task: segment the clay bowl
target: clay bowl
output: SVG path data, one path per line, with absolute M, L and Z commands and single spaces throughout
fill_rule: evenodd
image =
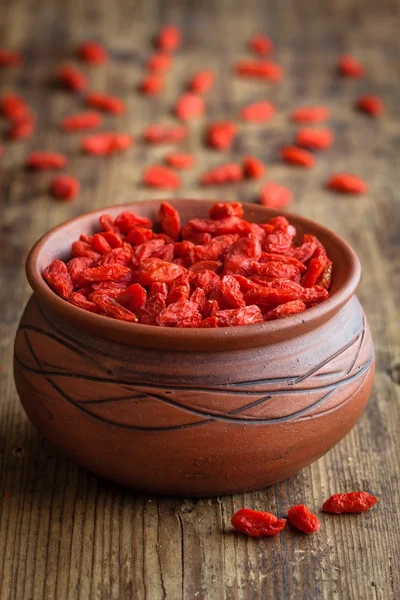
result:
M 21 319 L 15 343 L 15 381 L 24 409 L 35 427 L 52 443 L 83 466 L 101 476 L 142 491 L 166 495 L 207 496 L 248 491 L 264 487 L 291 476 L 323 455 L 349 432 L 360 416 L 370 394 L 374 368 L 373 346 L 365 316 L 354 294 L 360 275 L 360 265 L 354 251 L 337 235 L 316 223 L 295 215 L 287 215 L 298 229 L 299 236 L 306 232 L 314 234 L 323 242 L 334 264 L 331 298 L 301 314 L 281 320 L 248 326 L 210 330 L 200 329 L 169 329 L 123 322 L 89 313 L 67 303 L 54 294 L 41 277 L 42 269 L 55 258 L 69 258 L 71 241 L 81 233 L 91 234 L 97 230 L 98 216 L 105 211 L 115 216 L 124 209 L 131 209 L 144 216 L 155 217 L 159 200 L 112 207 L 84 215 L 56 227 L 36 243 L 27 260 L 27 275 L 34 292 Z M 207 216 L 211 201 L 176 200 L 172 202 L 179 210 L 184 222 L 194 216 Z M 254 205 L 245 205 L 245 219 L 256 222 L 263 222 L 279 213 Z

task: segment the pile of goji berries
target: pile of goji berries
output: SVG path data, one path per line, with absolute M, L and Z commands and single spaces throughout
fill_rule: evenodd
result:
M 90 89 L 90 77 L 77 64 L 70 63 L 59 66 L 53 74 L 59 85 L 80 99 L 85 110 L 67 115 L 61 120 L 60 127 L 65 132 L 83 132 L 101 127 L 104 113 L 117 117 L 127 112 L 127 105 L 124 100 L 106 92 Z M 204 69 L 188 76 L 185 90 L 175 101 L 171 108 L 177 119 L 183 123 L 154 123 L 147 126 L 141 139 L 148 144 L 178 144 L 190 135 L 189 122 L 207 115 L 207 93 L 217 82 L 216 74 L 212 70 Z M 278 157 L 287 164 L 302 168 L 312 169 L 317 163 L 316 153 L 328 150 L 334 143 L 334 132 L 326 126 L 313 126 L 329 120 L 330 112 L 324 105 L 298 106 L 288 115 L 293 122 L 301 125 L 294 137 L 293 144 L 281 148 Z M 226 119 L 204 124 L 204 141 L 206 145 L 222 153 L 230 150 L 239 134 L 245 133 L 246 123 L 255 123 L 260 127 L 275 117 L 278 109 L 264 97 L 236 110 L 236 115 L 227 115 Z M 181 31 L 175 25 L 167 25 L 161 29 L 155 39 L 155 51 L 144 59 L 145 73 L 138 85 L 139 92 L 149 97 L 163 95 L 168 74 L 174 66 L 174 54 L 182 44 Z M 272 83 L 282 82 L 284 73 L 280 65 L 269 57 L 275 50 L 275 46 L 268 36 L 260 33 L 253 36 L 248 43 L 252 58 L 238 61 L 232 70 L 237 76 Z M 258 157 L 247 156 L 236 162 L 223 163 L 195 177 L 200 185 L 214 185 L 231 184 L 247 179 L 264 179 L 268 169 Z M 165 164 L 150 164 L 145 167 L 141 180 L 145 186 L 166 189 L 176 189 L 182 186 L 182 179 L 174 170 L 188 170 L 195 166 L 195 158 L 186 152 L 167 153 L 163 160 Z M 10 122 L 6 136 L 7 140 L 25 140 L 35 133 L 35 117 L 24 99 L 15 93 L 6 93 L 0 99 L 1 113 Z M 99 156 L 113 155 L 126 150 L 134 144 L 133 136 L 129 132 L 101 131 L 80 139 L 80 147 L 84 153 Z M 84 67 L 107 68 L 111 61 L 107 49 L 97 41 L 83 41 L 76 49 L 76 57 Z M 293 200 L 293 192 L 280 183 L 269 181 L 261 186 L 259 201 L 267 207 L 284 208 Z M 356 175 L 348 173 L 334 173 L 325 182 L 327 188 L 336 192 L 350 194 L 364 194 L 368 191 L 366 182 Z M 50 191 L 56 198 L 73 199 L 79 191 L 79 182 L 71 175 L 60 175 L 50 182 Z M 367 69 L 352 55 L 342 55 L 337 62 L 338 76 L 358 80 L 366 76 Z M 354 108 L 376 118 L 384 113 L 384 105 L 380 98 L 370 93 L 354 99 Z M 40 152 L 27 157 L 26 163 L 30 168 L 43 169 L 62 168 L 59 161 L 49 161 L 52 151 Z M 0 48 L 0 68 L 20 68 L 24 63 L 21 53 Z M 42 160 L 38 160 L 38 155 L 48 155 Z M 68 158 L 63 157 L 65 166 Z
M 306 534 L 310 534 L 314 533 L 320 529 L 320 522 L 316 515 L 312 513 L 306 505 L 302 504 L 293 506 L 288 510 L 287 519 L 283 518 L 278 518 L 271 513 L 253 510 L 244 508 L 237 511 L 232 518 L 231 522 L 234 528 L 239 532 L 255 538 L 276 536 L 284 529 L 288 520 L 293 528 Z M 361 513 L 366 511 L 373 507 L 378 501 L 377 497 L 363 491 L 337 494 L 334 494 L 323 503 L 322 511 L 334 514 L 353 513 Z
M 215 203 L 210 209 L 208 219 L 193 218 L 182 226 L 179 214 L 173 206 L 165 202 L 160 205 L 157 227 L 147 218 L 125 210 L 114 219 L 105 213 L 100 218 L 101 231 L 91 236 L 83 235 L 72 243 L 72 258 L 66 263 L 56 259 L 44 270 L 43 277 L 57 294 L 75 306 L 102 315 L 129 322 L 168 327 L 191 327 L 212 328 L 244 325 L 279 319 L 302 312 L 329 297 L 332 263 L 320 241 L 313 235 L 305 234 L 299 246 L 294 243 L 296 228 L 282 215 L 261 224 L 251 223 L 243 219 L 243 211 L 240 203 Z M 68 194 L 67 181 L 60 187 L 60 194 Z

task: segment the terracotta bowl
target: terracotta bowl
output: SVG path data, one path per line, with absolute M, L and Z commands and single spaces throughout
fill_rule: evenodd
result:
M 160 201 L 150 201 L 113 207 L 81 216 L 54 228 L 34 246 L 27 260 L 27 275 L 34 292 L 21 319 L 15 342 L 15 382 L 25 411 L 36 428 L 51 442 L 83 466 L 101 476 L 142 491 L 167 495 L 208 496 L 248 491 L 264 487 L 291 476 L 323 455 L 348 433 L 361 415 L 371 391 L 374 367 L 373 347 L 366 319 L 354 293 L 360 278 L 359 261 L 353 250 L 337 235 L 316 223 L 295 215 L 287 215 L 298 229 L 299 238 L 305 232 L 315 234 L 324 244 L 334 264 L 331 298 L 301 314 L 281 320 L 248 326 L 217 329 L 167 329 L 118 321 L 84 311 L 63 301 L 43 282 L 42 269 L 55 258 L 69 258 L 72 241 L 81 233 L 91 234 L 98 229 L 98 216 L 105 211 L 115 216 L 125 208 L 154 219 Z M 173 202 L 185 219 L 207 216 L 211 201 L 178 200 Z M 264 222 L 279 212 L 254 205 L 245 205 L 245 219 L 256 222 Z

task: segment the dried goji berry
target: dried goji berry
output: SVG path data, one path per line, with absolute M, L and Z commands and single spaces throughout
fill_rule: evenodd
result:
M 288 512 L 288 520 L 291 525 L 297 529 L 307 534 L 311 534 L 319 530 L 320 526 L 320 523 L 316 515 L 311 512 L 304 504 L 300 505 L 296 505 L 290 508 Z
M 334 137 L 332 131 L 328 129 L 324 128 L 317 129 L 307 128 L 302 128 L 297 131 L 295 139 L 295 143 L 300 146 L 305 147 L 310 149 L 321 150 L 327 149 L 332 146 Z
M 13 67 L 20 66 L 24 60 L 20 52 L 4 49 L 0 49 L 0 67 Z
M 30 110 L 28 105 L 24 99 L 19 95 L 15 93 L 7 93 L 2 96 L 0 102 L 2 114 L 8 119 L 14 122 L 18 122 L 24 119 L 30 118 L 31 116 Z
M 194 166 L 195 162 L 193 155 L 186 153 L 172 152 L 165 157 L 165 161 L 169 166 L 180 170 L 184 170 L 189 169 Z
M 304 106 L 296 109 L 291 113 L 291 118 L 294 122 L 313 123 L 317 123 L 325 121 L 329 118 L 330 112 L 326 107 L 320 106 Z
M 50 187 L 51 194 L 58 199 L 71 200 L 79 193 L 79 181 L 74 177 L 67 175 L 60 175 L 52 180 Z
M 32 136 L 35 130 L 35 124 L 34 119 L 30 116 L 19 120 L 13 121 L 7 133 L 7 138 L 11 140 L 19 140 L 28 138 Z
M 86 97 L 86 103 L 89 107 L 104 111 L 105 112 L 115 114 L 122 114 L 125 112 L 126 108 L 125 104 L 123 100 L 115 96 L 100 92 L 90 92 Z
M 174 303 L 169 305 L 157 316 L 156 320 L 159 325 L 164 327 L 185 326 L 197 326 L 202 319 L 201 315 L 198 309 L 198 305 L 195 303 L 185 299 L 181 299 Z
M 80 292 L 72 292 L 68 298 L 68 302 L 79 308 L 81 308 L 90 312 L 96 313 L 100 312 L 96 304 L 87 298 Z
M 127 233 L 134 228 L 139 227 L 152 228 L 152 222 L 149 218 L 141 216 L 136 214 L 131 211 L 124 211 L 115 218 L 114 224 L 117 229 L 123 233 Z
M 227 327 L 248 325 L 263 322 L 263 317 L 259 307 L 255 305 L 249 305 L 241 308 L 222 310 L 218 311 L 215 316 L 217 317 L 218 323 L 218 327 Z
M 322 275 L 327 264 L 327 260 L 328 260 L 326 256 L 317 256 L 319 257 L 312 258 L 309 264 L 307 271 L 303 276 L 301 283 L 306 288 L 314 286 L 317 282 L 321 275 Z
M 344 76 L 357 79 L 362 78 L 365 74 L 365 69 L 363 65 L 356 58 L 352 56 L 347 54 L 340 57 L 338 61 L 338 69 L 340 74 Z
M 374 117 L 381 117 L 384 111 L 384 106 L 382 101 L 379 97 L 372 95 L 364 95 L 359 97 L 356 103 L 356 108 L 361 111 L 366 113 Z
M 275 108 L 273 104 L 269 102 L 265 101 L 261 101 L 246 106 L 241 109 L 240 114 L 241 118 L 246 121 L 259 123 L 263 123 L 270 120 L 275 113 Z
M 182 266 L 167 262 L 157 258 L 149 258 L 144 260 L 143 260 L 139 266 L 139 282 L 143 285 L 151 285 L 154 281 L 163 282 L 170 284 L 175 279 L 186 272 L 186 269 Z
M 249 509 L 240 509 L 233 515 L 231 522 L 234 528 L 238 531 L 252 537 L 258 538 L 268 536 L 274 536 L 280 533 L 285 527 L 286 523 L 286 519 L 281 518 L 279 519 L 271 513 L 258 511 Z
M 68 116 L 62 119 L 61 124 L 61 128 L 65 131 L 70 132 L 87 130 L 96 128 L 102 124 L 103 118 L 101 114 L 97 112 L 93 111 L 88 111 Z
M 261 191 L 260 199 L 260 203 L 265 206 L 271 208 L 283 208 L 292 202 L 293 198 L 293 192 L 288 188 L 280 184 L 270 181 L 264 185 Z
M 181 185 L 181 181 L 179 176 L 172 170 L 168 168 L 161 165 L 154 165 L 156 166 L 151 166 L 146 169 L 143 174 L 143 184 L 149 187 L 154 187 L 166 189 L 178 189 Z
M 179 214 L 175 208 L 171 205 L 165 202 L 162 202 L 159 209 L 158 218 L 162 231 L 169 236 L 172 240 L 177 241 L 179 237 L 180 228 L 181 226 Z
M 98 42 L 92 41 L 83 41 L 78 47 L 77 52 L 79 57 L 84 61 L 91 64 L 100 65 L 106 63 L 108 60 L 108 53 L 104 46 Z
M 137 323 L 138 319 L 135 314 L 128 309 L 124 307 L 114 298 L 110 295 L 102 291 L 91 294 L 91 299 L 96 305 L 100 309 L 108 316 L 116 319 L 130 322 Z
M 146 302 L 147 298 L 147 293 L 145 289 L 140 284 L 136 283 L 131 285 L 118 294 L 117 301 L 123 306 L 127 308 L 134 313 L 144 306 Z
M 172 58 L 169 54 L 163 53 L 153 53 L 148 59 L 146 65 L 149 70 L 154 72 L 161 73 L 169 70 L 172 66 Z
M 258 179 L 263 177 L 266 173 L 266 168 L 264 164 L 258 159 L 252 156 L 248 156 L 243 159 L 243 167 L 244 173 L 247 178 L 254 179 Z
M 288 146 L 281 149 L 281 154 L 282 158 L 286 163 L 307 168 L 311 168 L 315 166 L 316 161 L 314 156 L 309 152 L 301 148 L 294 146 Z
M 200 181 L 204 185 L 217 185 L 235 182 L 243 180 L 243 169 L 241 165 L 232 163 L 228 163 L 226 164 L 220 165 L 203 174 Z
M 139 88 L 142 93 L 148 96 L 159 95 L 164 89 L 164 80 L 159 75 L 155 74 L 151 74 L 145 76 L 141 82 Z
M 276 63 L 269 60 L 260 60 L 256 61 L 252 60 L 243 60 L 236 64 L 236 73 L 243 76 L 260 79 L 264 79 L 271 82 L 280 82 L 283 76 L 283 69 Z
M 238 281 L 231 275 L 226 275 L 222 278 L 220 287 L 221 293 L 226 304 L 231 308 L 239 308 L 245 306 L 245 302 Z
M 205 108 L 204 99 L 199 95 L 191 92 L 187 92 L 180 97 L 177 101 L 175 105 L 175 112 L 178 118 L 182 120 L 189 120 L 200 117 L 204 114 Z
M 281 304 L 267 313 L 264 320 L 271 320 L 283 318 L 302 312 L 306 309 L 306 305 L 300 300 L 294 300 L 289 302 Z
M 128 149 L 134 142 L 133 137 L 129 134 L 110 132 L 102 132 L 83 138 L 81 145 L 82 150 L 89 154 L 92 154 L 102 156 L 111 154 Z
M 86 75 L 79 69 L 75 66 L 71 65 L 65 65 L 60 67 L 56 73 L 56 77 L 59 82 L 65 87 L 72 91 L 77 92 L 81 91 L 88 87 L 88 81 Z
M 231 147 L 235 137 L 237 133 L 237 127 L 234 123 L 227 121 L 213 123 L 208 126 L 206 133 L 206 140 L 208 145 L 219 150 L 226 150 Z
M 256 34 L 249 40 L 249 46 L 252 51 L 256 54 L 261 55 L 266 55 L 272 53 L 274 50 L 274 45 L 270 38 L 264 34 Z
M 353 492 L 337 494 L 333 495 L 323 503 L 322 511 L 335 514 L 350 513 L 360 513 L 368 510 L 374 506 L 378 501 L 376 497 L 363 491 Z
M 213 71 L 207 70 L 203 70 L 195 74 L 190 81 L 188 87 L 190 91 L 199 94 L 203 94 L 209 91 L 213 85 L 215 80 L 215 75 Z
M 152 143 L 177 143 L 181 141 L 187 137 L 188 131 L 186 125 L 172 125 L 154 124 L 147 127 L 144 133 L 144 137 L 147 142 Z
M 29 154 L 26 160 L 26 166 L 33 169 L 43 170 L 48 169 L 59 169 L 64 168 L 67 163 L 67 158 L 62 154 L 54 152 L 48 151 L 34 151 Z
M 115 264 L 111 265 L 107 265 L 92 267 L 90 267 L 84 271 L 83 275 L 86 280 L 90 281 L 117 281 L 119 280 L 130 272 L 130 268 L 126 266 L 119 264 Z
M 352 174 L 346 173 L 337 173 L 329 178 L 326 184 L 328 188 L 334 191 L 349 194 L 363 195 L 368 192 L 368 187 L 365 181 L 359 177 Z
M 224 202 L 218 202 L 213 204 L 209 211 L 210 219 L 216 219 L 214 220 L 224 219 L 228 217 L 236 217 L 240 219 L 243 215 L 243 210 L 242 205 L 238 202 L 222 203 Z M 235 241 L 234 239 L 231 241 Z
M 156 40 L 156 45 L 159 50 L 167 52 L 173 52 L 178 49 L 181 43 L 181 33 L 178 27 L 173 25 L 167 25 L 162 28 L 159 33 Z
M 43 276 L 46 281 L 53 290 L 60 296 L 65 299 L 68 299 L 73 290 L 73 284 L 66 265 L 65 263 L 59 260 L 53 260 L 53 262 L 44 269 Z

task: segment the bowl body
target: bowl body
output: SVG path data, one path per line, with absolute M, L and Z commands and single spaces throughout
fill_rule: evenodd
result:
M 325 453 L 349 432 L 361 414 L 371 392 L 374 364 L 372 341 L 361 306 L 353 294 L 359 278 L 358 261 L 351 249 L 332 232 L 291 214 L 289 219 L 302 230 L 318 234 L 336 264 L 331 298 L 317 307 L 278 322 L 218 330 L 176 330 L 128 324 L 85 312 L 62 301 L 42 281 L 40 272 L 53 258 L 67 255 L 74 229 L 69 222 L 43 238 L 32 251 L 27 264 L 28 276 L 35 293 L 26 306 L 16 337 L 14 366 L 16 386 L 26 413 L 36 428 L 50 441 L 79 463 L 97 474 L 142 491 L 169 495 L 208 496 L 254 490 L 287 478 Z M 210 201 L 179 201 L 186 206 L 187 218 L 193 215 L 206 216 Z M 98 212 L 75 219 L 75 232 L 93 232 Z M 246 218 L 255 210 L 252 220 L 264 221 L 277 213 L 249 205 Z M 125 207 L 152 216 L 158 203 L 145 202 Z M 107 212 L 119 213 L 123 208 L 114 207 Z

